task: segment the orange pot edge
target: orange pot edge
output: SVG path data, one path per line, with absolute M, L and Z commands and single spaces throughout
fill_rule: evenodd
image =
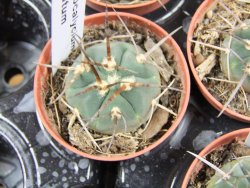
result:
M 113 7 L 116 11 L 119 11 L 131 13 L 139 15 L 144 15 L 153 11 L 161 7 L 161 4 L 157 1 L 159 0 L 152 0 L 141 3 L 129 5 L 108 4 L 107 3 L 107 7 L 111 12 Z M 95 0 L 87 0 L 86 2 L 88 6 L 100 12 L 104 12 L 106 8 L 106 3 Z M 162 0 L 160 1 L 164 4 L 168 2 L 170 0 Z

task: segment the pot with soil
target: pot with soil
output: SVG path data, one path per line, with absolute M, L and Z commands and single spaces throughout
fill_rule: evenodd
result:
M 249 2 L 244 1 L 228 0 L 221 0 L 217 1 L 209 0 L 205 0 L 197 10 L 190 24 L 187 41 L 187 50 L 190 67 L 196 81 L 203 95 L 216 109 L 220 111 L 220 115 L 223 113 L 235 119 L 246 122 L 250 122 L 250 50 L 249 46 L 250 36 L 250 17 L 249 12 L 250 6 Z
M 131 13 L 138 15 L 144 15 L 154 11 L 159 8 L 161 7 L 165 8 L 165 6 L 164 5 L 170 0 L 87 0 L 86 2 L 88 6 L 100 12 L 104 12 L 106 8 L 106 7 L 111 10 L 114 9 L 118 11 L 126 12 Z
M 211 143 L 202 150 L 193 162 L 189 168 L 187 172 L 183 181 L 182 188 L 196 188 L 200 187 L 217 188 L 221 187 L 225 188 L 236 187 L 250 187 L 249 175 L 250 167 L 250 149 L 249 142 L 250 128 L 245 128 L 228 133 L 218 138 Z M 205 164 L 200 161 L 204 159 Z M 246 143 L 246 139 L 248 140 Z
M 34 85 L 34 93 L 38 116 L 52 137 L 68 149 L 82 156 L 96 160 L 111 161 L 123 160 L 135 157 L 147 152 L 159 145 L 171 135 L 177 127 L 185 113 L 189 98 L 190 83 L 188 69 L 183 54 L 178 46 L 168 33 L 152 22 L 139 16 L 126 13 L 109 13 L 105 22 L 105 13 L 86 16 L 84 36 L 79 43 L 79 47 L 57 68 L 56 74 L 51 75 L 51 41 L 48 42 L 41 55 L 39 65 L 36 71 Z

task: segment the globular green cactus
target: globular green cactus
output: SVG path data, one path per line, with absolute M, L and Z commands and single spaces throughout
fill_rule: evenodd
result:
M 126 89 L 120 93 L 105 107 L 95 119 L 89 123 L 87 127 L 100 133 L 111 134 L 115 131 L 116 132 L 134 131 L 143 123 L 147 122 L 151 106 L 152 100 L 158 95 L 160 94 L 160 89 L 161 81 L 159 73 L 153 65 L 149 63 L 138 63 L 137 61 L 136 50 L 134 46 L 125 42 L 114 42 L 110 42 L 111 60 L 107 62 L 107 50 L 106 43 L 102 43 L 96 44 L 86 49 L 86 53 L 90 59 L 94 62 L 105 64 L 109 63 L 114 66 L 118 66 L 127 69 L 123 70 L 115 68 L 95 67 L 102 81 L 102 86 L 115 83 L 112 87 L 107 88 L 103 87 L 99 84 L 99 88 L 86 92 L 81 92 L 92 86 L 98 86 L 95 76 L 91 70 L 86 70 L 79 76 L 75 80 L 66 90 L 66 99 L 69 105 L 70 105 L 78 110 L 83 120 L 87 123 L 96 114 L 103 104 L 105 104 L 119 89 L 122 85 L 127 84 Z M 146 85 L 141 87 L 129 87 L 129 83 L 137 83 L 153 85 L 158 87 L 146 87 Z M 72 82 L 75 72 L 71 71 L 66 77 L 66 83 Z M 81 64 L 82 57 L 80 54 L 74 62 L 72 66 L 75 67 Z
M 235 30 L 232 33 L 233 37 L 227 36 L 224 40 L 221 47 L 229 49 L 229 53 L 223 52 L 225 51 L 221 52 L 221 57 L 220 62 L 221 68 L 226 77 L 230 77 L 230 80 L 236 81 L 240 81 L 245 71 L 248 74 L 242 86 L 246 92 L 250 92 L 250 28 L 249 26 L 245 26 Z M 228 66 L 230 71 L 228 73 Z
M 216 173 L 209 181 L 207 184 L 207 188 L 249 188 L 250 186 L 250 158 L 248 157 L 244 157 L 246 158 L 239 158 L 225 164 L 221 169 L 223 171 L 228 174 L 228 177 L 222 177 L 222 175 L 217 172 Z

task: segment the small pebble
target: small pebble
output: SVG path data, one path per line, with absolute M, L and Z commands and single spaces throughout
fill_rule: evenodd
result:
M 206 17 L 210 19 L 213 17 L 213 11 L 211 10 L 206 13 Z
M 201 54 L 199 54 L 195 56 L 195 61 L 194 62 L 196 66 L 200 65 L 205 59 L 203 55 Z

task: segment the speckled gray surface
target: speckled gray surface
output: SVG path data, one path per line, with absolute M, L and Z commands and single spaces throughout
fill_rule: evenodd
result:
M 33 87 L 33 78 L 31 74 L 28 80 L 18 91 L 13 91 L 0 97 L 0 183 L 7 187 L 45 187 L 43 188 L 52 187 L 59 188 L 70 187 L 74 188 L 101 187 L 110 188 L 114 187 L 119 188 L 147 188 L 151 187 L 164 188 L 179 188 L 186 170 L 193 159 L 190 155 L 186 154 L 187 150 L 197 152 L 218 136 L 229 131 L 249 126 L 245 123 L 241 123 L 224 116 L 216 118 L 218 112 L 207 103 L 201 95 L 192 79 L 192 89 L 190 102 L 187 111 L 183 120 L 178 128 L 172 136 L 157 148 L 137 158 L 121 162 L 100 162 L 87 159 L 78 156 L 66 150 L 60 146 L 52 139 L 38 122 L 36 117 L 32 91 Z M 145 16 L 159 24 L 169 32 L 182 25 L 184 29 L 173 36 L 185 53 L 186 39 L 186 34 L 190 20 L 196 8 L 202 2 L 199 0 L 172 0 L 168 7 L 167 13 L 162 9 Z M 48 25 L 49 10 L 45 7 L 50 4 L 50 0 L 39 1 L 31 0 L 31 2 L 37 4 L 45 18 Z M 18 0 L 4 0 L 0 7 L 12 2 L 16 3 Z M 40 49 L 43 44 L 32 43 Z M 8 40 L 1 32 L 0 39 Z M 88 14 L 94 13 L 94 10 L 87 9 Z M 29 24 L 25 22 L 22 26 L 25 29 Z M 0 68 L 4 64 L 0 62 Z M 41 22 L 40 27 L 45 23 Z M 5 15 L 1 13 L 1 18 Z M 2 42 L 0 41 L 0 51 Z
M 5 111 L 1 112 L 0 117 L 0 149 L 4 151 L 0 155 L 0 163 L 3 162 L 5 157 L 13 157 L 13 159 L 20 160 L 20 166 L 15 167 L 23 172 L 24 187 L 74 187 L 72 186 L 81 187 L 96 187 L 99 183 L 99 175 L 100 163 L 98 162 L 83 158 L 68 151 L 58 145 L 47 133 L 44 128 L 39 126 L 34 109 L 29 108 L 30 112 L 26 112 L 27 108 L 26 104 L 23 104 L 22 108 L 25 112 L 22 111 L 14 112 L 13 107 Z M 19 99 L 18 95 L 28 93 L 32 90 L 32 80 L 17 93 L 13 94 L 10 97 L 0 98 L 0 108 L 7 105 L 9 100 L 13 100 L 12 103 L 14 107 L 18 105 L 22 98 Z M 9 177 L 0 177 L 4 183 L 13 182 L 9 173 Z M 3 149 L 2 145 L 6 145 L 6 143 L 9 143 L 9 149 Z M 31 97 L 27 103 L 33 102 L 33 98 Z M 0 175 L 3 170 L 0 166 Z M 16 179 L 16 175 L 12 178 Z

